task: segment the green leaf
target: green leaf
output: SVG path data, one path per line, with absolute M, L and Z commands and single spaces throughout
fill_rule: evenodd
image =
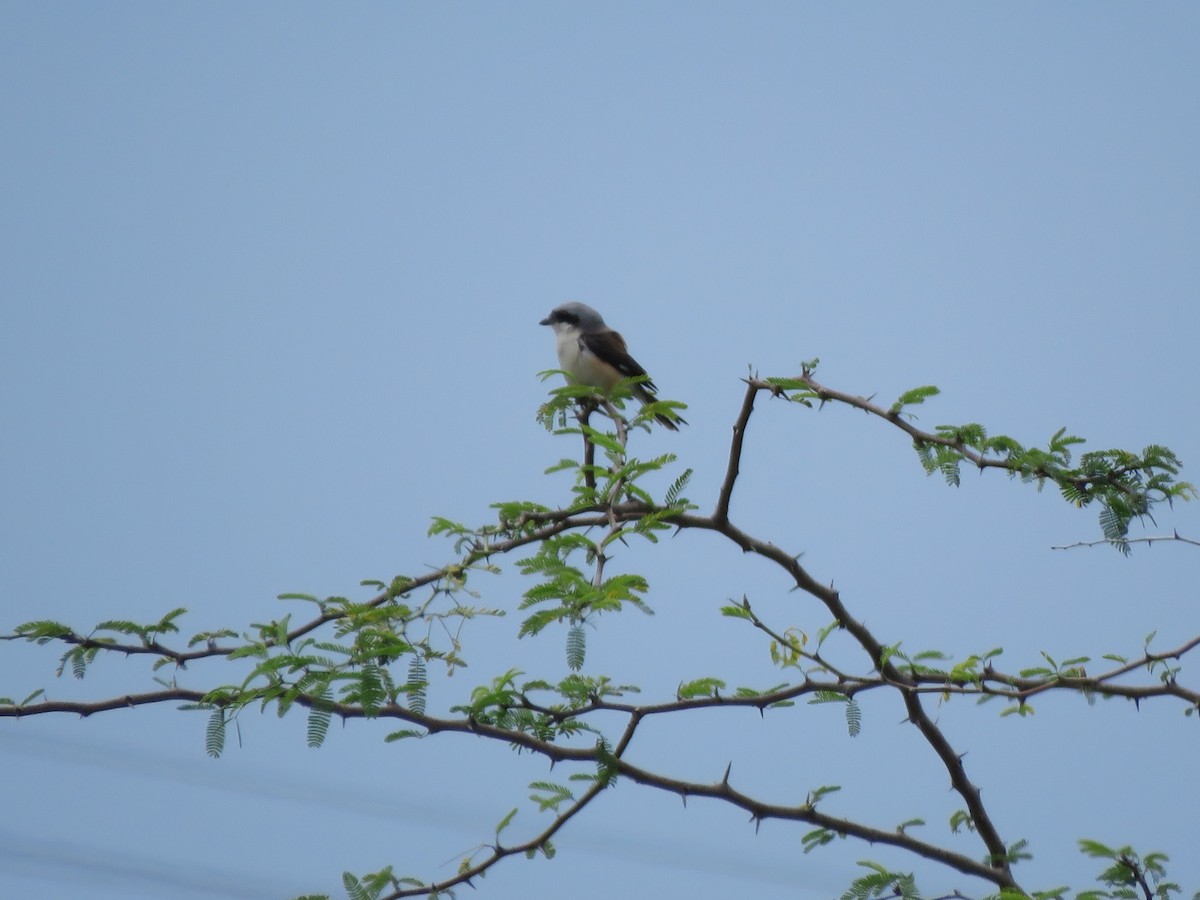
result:
M 454 534 L 460 534 L 469 531 L 467 527 L 461 523 L 455 522 L 446 518 L 437 516 L 433 517 L 427 533 L 428 536 L 432 536 L 445 533 Z
M 935 386 L 927 385 L 912 389 L 903 393 L 892 405 L 890 412 L 895 414 L 901 411 L 905 406 L 922 404 L 928 398 L 938 395 L 941 391 Z
M 623 449 L 615 437 L 615 436 L 601 432 L 589 426 L 583 426 L 582 431 L 597 448 L 606 451 L 610 454 L 618 457 L 623 455 Z
M 358 677 L 357 689 L 347 693 L 347 700 L 356 700 L 361 705 L 366 716 L 373 717 L 378 713 L 386 696 L 383 686 L 382 670 L 374 662 L 364 663 Z
M 426 702 L 428 682 L 425 662 L 420 653 L 415 653 L 409 661 L 407 676 L 407 683 L 402 687 L 407 696 L 407 704 L 410 710 L 419 715 L 424 715 L 426 708 Z
M 608 743 L 603 737 L 596 742 L 597 762 L 597 781 L 606 788 L 616 785 L 619 772 L 619 761 L 612 752 Z
M 1005 858 L 1007 862 L 1012 863 L 1032 859 L 1032 854 L 1025 849 L 1028 845 L 1027 839 L 1020 839 L 1006 847 Z
M 364 885 L 362 885 L 358 878 L 349 872 L 344 872 L 342 878 L 343 886 L 347 893 L 349 900 L 374 900 L 371 894 Z
M 861 709 L 853 697 L 847 699 L 846 703 L 845 712 L 849 735 L 851 737 L 857 737 L 861 729 Z
M 1118 852 L 1097 841 L 1086 839 L 1079 839 L 1078 843 L 1081 852 L 1090 857 L 1097 858 L 1115 859 Z
M 96 631 L 112 631 L 122 634 L 139 636 L 144 634 L 148 631 L 144 626 L 125 620 L 106 620 L 99 623 L 96 627 Z
M 535 635 L 551 624 L 564 620 L 571 615 L 571 611 L 562 607 L 539 611 L 532 614 L 524 620 L 518 631 L 518 637 L 530 636 Z
M 960 486 L 960 473 L 959 468 L 960 460 L 958 457 L 948 455 L 939 460 L 938 467 L 948 485 L 954 487 Z
M 847 703 L 850 698 L 846 695 L 839 692 L 827 690 L 819 690 L 814 692 L 807 704 L 814 705 L 829 703 Z
M 582 624 L 575 624 L 569 629 L 566 644 L 566 656 L 568 667 L 574 671 L 579 671 L 583 667 L 586 655 L 586 633 Z
M 692 468 L 687 468 L 683 472 L 672 484 L 665 493 L 664 500 L 664 506 L 674 506 L 680 503 L 686 505 L 687 501 L 682 498 L 682 492 L 690 480 L 693 474 Z
M 205 739 L 206 754 L 213 758 L 218 758 L 223 751 L 225 739 L 226 727 L 225 713 L 222 708 L 212 709 L 206 728 Z
M 790 377 L 768 377 L 763 379 L 767 384 L 785 391 L 798 390 L 807 390 L 808 386 L 804 381 L 798 378 Z
M 720 691 L 725 689 L 726 682 L 716 678 L 705 677 L 681 684 L 677 690 L 677 699 L 683 700 L 701 697 L 717 697 Z
M 281 600 L 298 600 L 310 602 L 316 604 L 321 602 L 316 596 L 303 593 L 282 593 L 277 595 L 276 599 Z
M 315 749 L 322 745 L 327 735 L 331 719 L 332 712 L 326 690 L 314 698 L 313 704 L 309 709 L 307 725 L 307 747 Z
M 530 795 L 530 799 L 537 804 L 542 812 L 549 810 L 557 811 L 560 804 L 574 800 L 574 794 L 563 785 L 545 781 L 534 781 L 528 786 L 534 793 Z
M 869 869 L 868 873 L 855 879 L 848 890 L 841 895 L 841 900 L 873 900 L 877 898 L 898 898 L 898 900 L 918 900 L 920 894 L 916 888 L 914 876 L 910 873 L 892 871 L 877 863 L 870 861 L 859 861 L 857 865 Z
M 824 785 L 809 792 L 808 797 L 806 801 L 807 805 L 815 808 L 819 801 L 829 794 L 840 791 L 842 786 L 836 785 Z
M 61 623 L 50 620 L 37 620 L 19 625 L 14 630 L 15 634 L 27 640 L 43 645 L 53 640 L 64 638 L 73 635 L 72 629 Z
M 740 605 L 726 605 L 719 608 L 722 616 L 742 619 L 752 621 L 754 620 L 754 616 L 746 606 Z
M 384 740 L 388 743 L 410 738 L 423 738 L 427 736 L 427 732 L 414 729 L 405 729 L 393 732 L 385 736 Z
M 817 647 L 820 648 L 831 634 L 842 627 L 840 622 L 835 619 L 827 626 L 821 629 L 817 632 L 816 639 Z
M 552 474 L 561 471 L 571 469 L 579 469 L 580 463 L 573 459 L 563 458 L 556 464 L 549 467 L 544 470 L 544 474 Z
M 805 833 L 801 838 L 804 853 L 808 853 L 817 848 L 832 842 L 837 836 L 835 832 L 824 828 L 818 828 Z
M 518 813 L 518 808 L 514 807 L 499 823 L 497 823 L 495 830 L 495 835 L 497 843 L 499 843 L 499 838 L 502 831 L 508 826 Z
M 1023 701 L 1018 703 L 1011 705 L 1002 710 L 1000 714 L 1001 717 L 1007 717 L 1013 715 L 1017 715 L 1023 718 L 1035 715 L 1035 710 L 1032 705 L 1027 702 Z

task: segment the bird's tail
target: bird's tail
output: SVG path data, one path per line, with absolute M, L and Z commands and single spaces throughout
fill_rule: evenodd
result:
M 677 416 L 673 419 L 665 414 L 660 413 L 655 416 L 658 422 L 670 430 L 675 431 L 679 430 L 677 423 L 686 425 L 688 423 L 681 417 Z
M 658 422 L 669 430 L 678 431 L 678 424 L 688 424 L 685 419 L 676 414 L 657 413 L 655 417 Z M 636 384 L 633 391 L 637 399 L 644 405 L 656 401 L 657 397 L 642 384 Z

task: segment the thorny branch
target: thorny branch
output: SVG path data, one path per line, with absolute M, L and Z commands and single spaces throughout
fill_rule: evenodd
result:
M 1184 537 L 1175 532 L 1171 535 L 1157 535 L 1132 538 L 1123 538 L 1119 540 L 1104 538 L 1088 541 L 1079 541 L 1063 545 L 1051 545 L 1052 550 L 1063 550 L 1104 545 L 1111 546 L 1125 544 L 1144 543 L 1148 545 L 1163 542 L 1178 542 L 1200 547 L 1200 541 Z
M 924 431 L 911 424 L 901 409 L 881 406 L 864 397 L 832 389 L 816 381 L 809 369 L 805 368 L 794 380 L 805 385 L 821 403 L 836 402 L 858 409 L 887 421 L 910 436 L 916 445 L 937 445 L 953 449 L 956 453 L 982 470 L 990 468 L 1020 473 L 1020 468 L 1007 459 L 988 456 L 958 439 L 942 434 Z M 1141 499 L 1136 491 L 1123 481 L 1124 476 L 1132 474 L 1144 468 L 1139 463 L 1125 466 L 1118 466 L 1108 472 L 1092 475 L 1068 475 L 1045 468 L 1039 468 L 1031 473 L 1033 477 L 1051 479 L 1061 483 L 1069 483 L 1081 491 L 1099 485 L 1113 488 L 1135 502 Z M 786 396 L 786 390 L 770 381 L 755 377 L 747 379 L 747 383 L 754 391 L 766 391 L 775 396 Z
M 799 821 L 871 843 L 892 845 L 1007 889 L 1019 890 L 1006 857 L 1006 846 L 965 769 L 962 754 L 956 751 L 924 706 L 922 694 L 996 696 L 1021 704 L 1037 694 L 1062 690 L 1138 700 L 1171 695 L 1200 710 L 1200 692 L 1184 688 L 1171 676 L 1149 685 L 1119 684 L 1116 679 L 1181 658 L 1200 645 L 1200 636 L 1167 653 L 1150 653 L 1091 677 L 1078 670 L 1040 679 L 1010 675 L 988 666 L 980 671 L 956 674 L 915 667 L 890 655 L 886 645 L 850 613 L 838 591 L 818 581 L 790 553 L 739 528 L 730 520 L 730 507 L 743 453 L 747 428 L 758 392 L 782 393 L 776 385 L 752 376 L 733 428 L 726 472 L 710 516 L 673 510 L 669 521 L 680 530 L 704 530 L 721 534 L 744 552 L 753 553 L 778 565 L 796 586 L 819 601 L 867 656 L 875 674 L 851 676 L 819 655 L 797 647 L 747 609 L 753 624 L 812 665 L 801 683 L 756 695 L 690 697 L 654 704 L 630 704 L 594 696 L 575 707 L 544 706 L 519 693 L 516 706 L 559 724 L 615 712 L 628 717 L 623 733 L 613 748 L 575 746 L 543 738 L 523 728 L 497 726 L 470 716 L 441 719 L 391 701 L 368 712 L 361 706 L 300 694 L 293 702 L 310 708 L 316 703 L 343 719 L 388 718 L 411 723 L 430 735 L 444 732 L 478 735 L 536 752 L 551 761 L 598 765 L 609 759 L 618 776 L 681 796 L 709 797 L 744 809 L 756 823 L 769 818 Z M 683 781 L 636 765 L 625 757 L 635 732 L 644 721 L 660 716 L 721 707 L 766 709 L 814 692 L 836 692 L 848 697 L 876 689 L 899 692 L 908 718 L 938 757 L 986 849 L 986 863 L 899 832 L 824 814 L 811 803 L 783 807 L 741 792 L 731 785 L 729 770 L 716 782 Z M 435 588 L 461 569 L 571 531 L 608 528 L 594 559 L 594 584 L 603 582 L 604 546 L 620 536 L 621 526 L 665 511 L 649 503 L 621 499 L 623 486 L 618 482 L 603 501 L 584 508 L 523 511 L 517 519 L 474 533 L 461 560 L 377 594 L 363 606 L 376 607 L 425 587 Z M 245 705 L 229 696 L 174 687 L 95 702 L 42 701 L 0 708 L 0 719 L 61 712 L 88 716 L 99 712 L 179 701 L 217 708 Z M 389 897 L 415 896 L 470 883 L 504 858 L 548 847 L 550 839 L 606 787 L 598 779 L 536 836 L 515 846 L 492 845 L 485 859 L 465 864 L 457 875 L 435 885 L 398 888 Z M 199 659 L 227 657 L 239 648 L 214 641 L 198 649 L 179 651 L 156 640 L 122 643 L 71 632 L 53 636 L 65 644 L 101 651 L 154 656 L 183 668 Z M 941 435 L 920 431 L 891 410 L 818 384 L 807 371 L 800 378 L 820 400 L 842 402 L 890 422 L 917 441 L 949 445 L 981 468 L 1008 468 L 1003 460 L 988 458 Z M 285 640 L 263 639 L 267 649 L 289 644 L 347 616 L 344 611 L 322 607 L 321 615 L 287 632 Z M 594 447 L 585 430 L 595 406 L 585 404 L 579 418 L 584 428 L 584 484 L 595 490 Z M 606 411 L 618 424 L 618 439 L 623 449 L 627 433 L 620 415 L 610 406 Z M 18 632 L 3 639 L 29 638 Z
M 637 726 L 649 715 L 714 706 L 714 702 L 681 702 L 653 707 L 624 709 L 631 717 L 620 740 L 612 751 L 618 776 L 686 798 L 705 797 L 724 801 L 748 812 L 756 822 L 773 819 L 799 821 L 871 843 L 902 847 L 967 874 L 987 879 L 999 885 L 1013 886 L 1012 878 L 1001 878 L 995 870 L 973 859 L 897 831 L 881 829 L 822 813 L 811 802 L 790 806 L 769 803 L 733 788 L 727 771 L 720 781 L 707 783 L 675 779 L 628 762 L 624 757 Z M 486 737 L 541 754 L 553 762 L 597 764 L 600 753 L 595 747 L 573 747 L 541 739 L 533 735 L 487 724 L 468 717 L 448 719 L 418 713 L 391 702 L 369 715 L 373 718 L 397 719 L 425 729 L 428 734 L 457 733 Z M 539 836 L 514 847 L 496 847 L 490 857 L 448 881 L 409 891 L 399 891 L 387 897 L 412 896 L 468 882 L 505 857 L 539 848 L 604 787 L 595 784 Z M 40 712 L 72 712 L 82 715 L 123 707 L 132 708 L 166 702 L 202 703 L 208 695 L 198 691 L 179 688 L 119 698 L 101 704 L 50 702 L 36 705 Z M 346 720 L 368 718 L 368 714 L 361 706 L 325 701 L 332 714 Z M 720 705 L 762 705 L 763 697 L 750 702 L 743 698 L 720 700 Z M 299 706 L 311 708 L 316 700 L 302 696 L 296 701 Z M 620 705 L 597 702 L 594 710 L 621 709 Z

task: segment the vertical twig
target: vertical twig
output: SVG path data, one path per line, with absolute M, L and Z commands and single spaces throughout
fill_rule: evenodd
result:
M 621 451 L 620 459 L 614 461 L 614 468 L 609 470 L 614 476 L 613 482 L 605 500 L 608 506 L 608 515 L 612 532 L 618 530 L 618 526 L 612 506 L 620 501 L 620 497 L 624 484 L 624 478 L 614 477 L 617 469 L 624 465 L 626 458 L 625 453 L 628 435 L 628 425 L 620 413 L 608 399 L 603 399 L 606 414 L 612 419 L 616 429 L 617 438 Z
M 728 523 L 729 509 L 733 489 L 740 470 L 740 458 L 742 453 L 745 431 L 753 409 L 755 396 L 760 387 L 754 380 L 747 380 L 748 387 L 742 407 L 733 427 L 733 433 L 726 475 L 719 492 L 718 500 L 712 518 L 718 525 Z
M 581 400 L 578 418 L 583 428 L 584 453 L 583 460 L 585 486 L 590 490 L 594 491 L 596 487 L 594 471 L 595 448 L 586 432 L 592 412 L 596 409 L 594 402 L 587 400 Z

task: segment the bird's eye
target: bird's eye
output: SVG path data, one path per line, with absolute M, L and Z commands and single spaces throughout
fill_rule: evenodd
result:
M 558 321 L 573 325 L 578 324 L 579 320 L 578 316 L 572 313 L 563 311 L 555 313 L 554 318 Z

